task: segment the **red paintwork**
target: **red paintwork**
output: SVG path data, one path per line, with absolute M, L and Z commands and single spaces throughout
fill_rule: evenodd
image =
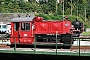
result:
M 25 31 L 21 30 L 21 22 L 19 22 L 19 27 L 18 31 L 15 31 L 14 28 L 14 22 L 11 22 L 11 37 L 18 37 L 20 34 L 20 38 L 16 38 L 16 43 L 23 44 L 33 44 L 34 40 L 34 34 L 56 34 L 56 30 L 58 33 L 59 34 L 67 34 L 65 33 L 71 34 L 71 30 L 70 32 L 71 26 L 71 22 L 67 20 L 67 21 L 62 20 L 64 21 L 42 21 L 42 18 L 38 18 L 37 16 L 38 20 L 36 22 L 36 19 L 33 23 L 33 21 L 27 21 L 30 22 L 30 30 L 29 31 Z M 14 38 L 10 38 L 11 43 L 14 43 Z M 34 29 L 32 29 L 32 25 L 34 25 Z M 40 20 L 40 21 L 39 22 L 39 20 Z M 28 37 L 28 38 L 27 39 L 27 37 Z
M 69 21 L 45 21 L 47 22 L 41 21 L 43 22 L 35 22 L 35 34 L 56 34 L 56 30 L 58 33 L 59 34 L 64 34 L 68 33 L 71 34 L 70 27 L 71 29 L 71 22 Z M 68 25 L 68 26 L 67 27 L 67 25 Z
M 11 36 L 12 38 L 10 39 L 11 43 L 14 43 L 14 38 L 16 39 L 16 43 L 29 43 L 29 44 L 32 44 L 32 42 L 34 42 L 34 38 L 33 38 L 33 30 L 29 30 L 29 31 L 23 31 L 23 30 L 21 30 L 21 26 L 19 27 L 19 30 L 17 31 L 14 30 L 14 23 L 13 22 L 11 23 L 11 28 L 12 30 L 11 30 Z M 31 28 L 31 25 L 30 25 L 30 29 L 33 29 Z M 20 35 L 20 38 L 18 38 L 19 35 Z M 30 24 L 32 23 L 30 22 Z M 18 35 L 18 33 L 20 34 Z M 18 23 L 21 24 L 21 23 Z M 13 37 L 15 37 L 13 38 Z M 17 37 L 17 38 L 16 37 Z
M 32 28 L 31 24 L 32 24 L 30 21 L 30 30 L 26 31 L 20 29 L 20 35 L 21 39 L 20 37 L 20 43 L 31 43 L 31 45 L 33 41 L 34 42 L 33 36 L 33 32 L 31 26 Z M 21 26 L 20 27 L 21 29 Z
M 43 18 L 38 16 L 37 16 L 35 17 L 34 17 L 32 22 L 35 23 L 33 22 L 38 22 L 43 21 Z
M 11 35 L 10 42 L 13 43 L 16 39 L 16 43 L 18 43 L 19 42 L 18 37 L 18 31 L 15 31 L 14 29 L 14 25 L 11 21 Z M 14 38 L 15 37 L 17 38 Z
M 67 33 L 71 34 L 71 30 L 70 30 L 72 27 L 72 25 L 70 21 L 68 20 L 63 20 L 61 25 L 62 27 L 62 34 L 66 34 Z

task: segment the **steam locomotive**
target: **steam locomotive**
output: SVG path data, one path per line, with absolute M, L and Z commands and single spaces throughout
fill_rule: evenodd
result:
M 72 22 L 73 28 L 74 26 L 73 35 L 71 36 L 75 37 L 73 36 L 77 37 L 75 36 L 79 37 L 82 32 L 86 30 L 85 29 L 83 23 L 76 19 L 76 21 Z
M 31 44 L 31 45 L 36 43 L 37 44 L 42 44 L 44 43 L 49 44 L 53 43 L 51 44 L 57 44 L 55 43 L 59 44 L 61 43 L 65 44 L 69 44 L 72 45 L 73 43 L 73 37 L 76 37 L 80 35 L 83 31 L 83 24 L 81 25 L 80 26 L 81 22 L 78 22 L 78 21 L 72 23 L 70 20 L 61 20 L 63 21 L 57 20 L 59 21 L 53 20 L 49 20 L 51 21 L 47 20 L 49 21 L 43 19 L 42 17 L 36 16 L 29 16 L 31 17 L 20 18 L 22 17 L 17 18 L 13 18 L 11 21 L 11 33 L 10 38 L 11 36 L 10 40 L 11 44 L 15 44 L 16 41 L 16 44 Z M 78 26 L 77 28 L 75 27 L 77 24 Z M 79 25 L 76 23 L 77 22 L 79 23 Z

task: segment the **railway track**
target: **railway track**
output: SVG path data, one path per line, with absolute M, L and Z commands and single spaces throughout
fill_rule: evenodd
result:
M 90 46 L 79 46 L 81 47 L 77 46 L 73 46 L 69 49 L 72 50 L 80 50 L 78 49 L 83 50 L 90 50 Z
M 81 47 L 77 46 L 71 46 L 70 50 L 72 51 L 75 50 L 80 50 L 78 49 L 83 50 L 90 50 L 90 46 L 79 46 Z M 9 48 L 7 49 L 11 48 L 10 45 L 4 44 L 0 44 L 0 48 Z M 15 47 L 18 48 L 23 48 L 21 47 Z M 46 48 L 49 49 L 54 49 L 52 48 Z M 64 48 L 60 48 L 58 49 L 62 49 Z M 30 48 L 29 46 L 28 48 Z M 31 48 L 33 48 L 32 46 Z M 25 49 L 24 47 L 23 49 Z M 44 49 L 46 49 L 45 47 Z M 38 48 L 38 47 L 37 46 L 37 48 Z
M 6 44 L 0 44 L 0 48 L 10 48 L 10 46 Z

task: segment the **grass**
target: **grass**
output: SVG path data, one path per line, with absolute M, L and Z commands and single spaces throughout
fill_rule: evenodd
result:
M 90 32 L 84 32 L 81 34 L 86 35 L 90 35 Z

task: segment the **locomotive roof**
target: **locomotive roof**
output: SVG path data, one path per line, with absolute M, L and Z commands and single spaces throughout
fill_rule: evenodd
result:
M 11 22 L 22 22 L 27 21 L 25 22 L 29 21 L 33 21 L 31 20 L 36 16 L 32 16 L 30 17 L 19 17 L 11 19 Z

